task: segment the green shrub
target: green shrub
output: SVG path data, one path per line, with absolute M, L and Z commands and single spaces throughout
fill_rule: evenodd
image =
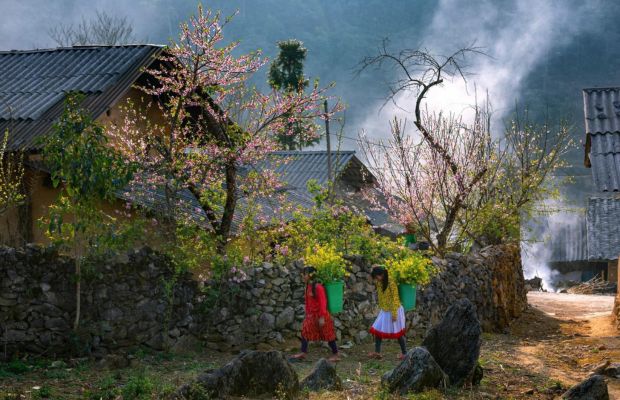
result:
M 123 387 L 121 392 L 124 400 L 146 400 L 150 399 L 153 392 L 155 388 L 153 381 L 147 376 L 143 374 L 138 374 L 130 377 L 126 384 Z
M 51 397 L 52 397 L 52 391 L 50 387 L 46 386 L 42 386 L 38 389 L 33 391 L 32 394 L 32 399 L 47 399 Z
M 0 363 L 0 377 L 14 377 L 12 376 L 23 374 L 27 372 L 31 369 L 26 363 L 21 360 L 13 360 L 7 363 Z
M 118 385 L 115 379 L 111 376 L 107 376 L 97 382 L 94 389 L 85 393 L 85 398 L 89 400 L 113 400 L 117 398 L 120 393 Z

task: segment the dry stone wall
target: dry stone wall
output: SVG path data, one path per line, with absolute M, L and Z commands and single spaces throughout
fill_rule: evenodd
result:
M 448 308 L 461 298 L 468 298 L 476 307 L 481 324 L 486 331 L 501 331 L 526 308 L 527 302 L 519 250 L 517 246 L 503 245 L 488 247 L 473 255 L 450 254 L 444 259 L 434 259 L 438 272 L 429 285 L 418 291 L 416 310 L 407 313 L 409 336 L 424 336 L 431 326 L 439 322 Z M 212 348 L 243 347 L 249 343 L 253 344 L 281 340 L 299 334 L 304 313 L 301 271 L 303 265 L 295 264 L 287 268 L 279 267 L 268 263 L 250 272 L 248 280 L 239 284 L 226 284 L 220 288 L 221 299 L 208 318 L 211 323 L 204 326 L 204 337 Z M 339 340 L 363 341 L 369 338 L 368 330 L 377 314 L 375 289 L 370 280 L 371 267 L 360 258 L 352 258 L 351 272 L 345 282 L 345 302 L 343 311 L 333 317 Z
M 175 277 L 165 258 L 145 249 L 130 254 L 127 260 L 102 266 L 83 284 L 83 328 L 75 334 L 71 328 L 75 310 L 75 290 L 72 260 L 57 256 L 54 250 L 31 246 L 22 249 L 0 248 L 0 344 L 6 357 L 25 352 L 50 355 L 77 352 L 97 355 L 138 346 L 146 346 L 156 349 L 188 347 L 202 340 L 208 348 L 220 350 L 249 347 L 262 343 L 279 342 L 299 335 L 304 313 L 301 262 L 284 267 L 266 263 L 247 272 L 247 279 L 241 282 L 234 280 L 207 283 L 202 287 L 187 274 Z M 475 305 L 484 330 L 501 331 L 526 308 L 526 296 L 518 247 L 505 245 L 486 248 L 474 255 L 451 254 L 444 259 L 433 259 L 439 271 L 428 286 L 418 291 L 418 307 L 407 315 L 410 336 L 422 336 L 442 318 L 447 308 L 459 299 L 467 297 Z M 351 261 L 350 274 L 346 279 L 344 311 L 333 316 L 339 340 L 365 341 L 370 339 L 367 330 L 377 314 L 375 289 L 370 280 L 370 265 L 355 256 Z
M 98 355 L 137 345 L 145 345 L 155 349 L 162 349 L 166 345 L 173 346 L 182 341 L 189 332 L 197 328 L 194 318 L 194 300 L 198 291 L 197 284 L 187 275 L 176 278 L 178 283 L 171 289 L 165 283 L 173 280 L 172 272 L 162 257 L 146 249 L 129 254 L 126 261 L 100 266 L 92 275 L 86 274 L 82 284 L 82 299 L 81 328 L 75 333 L 72 328 L 75 311 L 75 284 L 74 265 L 72 260 L 59 256 L 53 249 L 30 245 L 20 249 L 0 247 L 0 344 L 4 357 L 10 357 L 23 352 L 50 356 L 70 353 Z

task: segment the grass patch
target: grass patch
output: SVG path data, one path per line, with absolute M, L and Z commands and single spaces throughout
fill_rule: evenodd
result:
M 32 399 L 34 400 L 43 399 L 47 399 L 52 398 L 52 390 L 50 387 L 46 386 L 41 386 L 40 388 L 36 389 L 33 390 L 32 395 Z
M 65 380 L 69 378 L 70 377 L 70 373 L 68 371 L 60 369 L 56 369 L 52 370 L 46 370 L 43 374 L 43 376 L 47 379 L 61 380 Z
M 21 360 L 13 360 L 6 363 L 0 363 L 0 378 L 14 377 L 28 372 L 33 368 Z
M 90 400 L 112 400 L 117 398 L 120 393 L 120 388 L 116 380 L 113 376 L 109 375 L 103 378 L 96 383 L 93 389 L 85 393 L 85 399 Z
M 442 392 L 438 390 L 434 389 L 432 390 L 431 390 L 416 394 L 412 394 L 407 397 L 407 399 L 412 400 L 442 400 L 445 398 Z
M 150 377 L 143 373 L 131 376 L 127 382 L 123 387 L 121 391 L 124 400 L 147 400 L 151 398 L 151 396 L 155 389 L 155 385 Z

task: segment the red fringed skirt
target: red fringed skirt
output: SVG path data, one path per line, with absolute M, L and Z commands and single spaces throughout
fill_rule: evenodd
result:
M 319 321 L 320 315 L 306 315 L 302 325 L 302 336 L 309 341 L 332 341 L 336 339 L 336 336 L 333 321 L 329 313 L 324 317 L 325 323 L 322 327 L 319 325 Z

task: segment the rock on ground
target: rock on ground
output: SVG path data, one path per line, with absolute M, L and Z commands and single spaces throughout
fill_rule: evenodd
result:
M 306 388 L 311 391 L 316 391 L 325 390 L 334 391 L 342 389 L 342 382 L 340 378 L 337 374 L 335 366 L 324 358 L 322 358 L 317 363 L 311 372 L 301 383 L 301 388 Z
M 481 326 L 474 305 L 465 297 L 464 299 L 459 300 L 448 309 L 442 321 L 431 329 L 421 344 L 427 349 L 445 373 L 450 377 L 450 385 L 461 386 L 472 382 L 479 358 L 481 343 Z
M 607 383 L 602 375 L 594 375 L 568 390 L 562 397 L 564 400 L 609 400 Z
M 620 378 L 620 363 L 611 363 L 610 361 L 606 361 L 606 362 L 596 367 L 593 371 L 593 375 L 602 375 L 613 378 Z
M 233 396 L 243 396 L 251 398 L 255 398 L 264 396 L 291 399 L 296 399 L 301 391 L 297 374 L 291 365 L 280 351 L 245 351 L 221 368 L 201 375 L 194 382 L 182 386 L 173 394 L 172 399 L 226 398 Z
M 404 360 L 395 368 L 391 371 L 386 373 L 382 378 L 382 385 L 391 393 L 397 392 L 403 395 L 410 392 L 418 393 L 431 388 L 445 387 L 448 382 L 448 377 L 441 368 L 429 352 L 425 348 L 417 347 L 408 352 Z

